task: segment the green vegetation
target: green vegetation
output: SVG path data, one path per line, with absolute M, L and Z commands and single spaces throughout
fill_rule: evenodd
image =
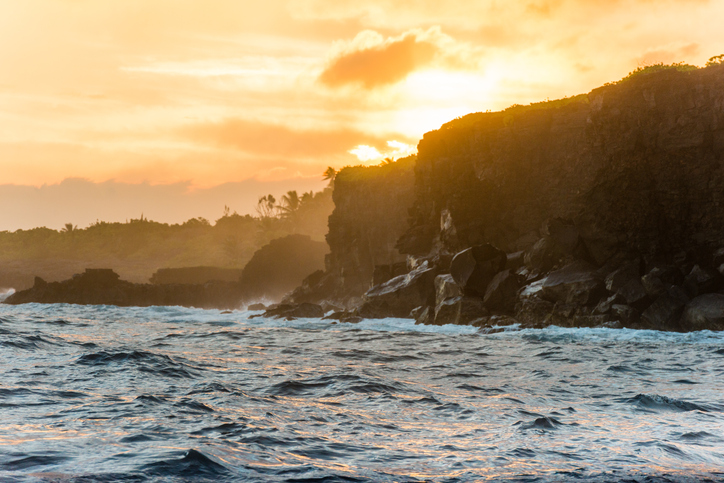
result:
M 697 66 L 680 62 L 682 63 L 665 64 L 661 63 L 645 66 L 638 67 L 617 83 L 621 83 L 642 75 L 646 75 L 668 70 L 675 70 L 679 72 L 690 72 L 700 69 Z
M 714 56 L 708 59 L 707 63 L 706 64 L 707 67 L 715 66 L 724 64 L 724 54 L 719 54 L 721 55 Z
M 0 232 L 0 287 L 22 288 L 32 285 L 34 276 L 40 276 L 49 281 L 66 279 L 86 268 L 112 268 L 125 279 L 136 282 L 146 282 L 158 268 L 169 268 L 206 266 L 242 269 L 257 250 L 272 240 L 291 234 L 309 235 L 313 240 L 323 241 L 327 231 L 327 220 L 333 209 L 332 188 L 328 186 L 321 192 L 300 194 L 290 190 L 278 200 L 271 194 L 261 198 L 257 207 L 258 216 L 240 215 L 224 206 L 223 215 L 213 223 L 203 218 L 193 218 L 181 224 L 160 223 L 141 217 L 124 223 L 99 221 L 85 228 L 80 228 L 68 222 L 62 230 L 54 230 L 43 227 L 12 232 Z
M 527 112 L 562 108 L 571 104 L 580 103 L 588 104 L 588 94 L 581 94 L 560 99 L 537 102 L 526 105 L 515 104 L 502 111 L 492 112 L 478 112 L 459 117 L 442 125 L 440 129 L 463 129 L 472 127 L 482 122 L 498 123 L 502 122 L 504 126 L 511 126 L 515 120 L 515 116 Z M 639 67 L 622 79 L 618 81 L 605 84 L 607 86 L 619 84 L 641 76 L 669 70 L 675 70 L 679 72 L 691 72 L 701 69 L 701 67 L 681 62 L 682 63 L 665 64 L 661 63 Z M 709 67 L 724 65 L 724 53 L 710 58 L 704 68 Z

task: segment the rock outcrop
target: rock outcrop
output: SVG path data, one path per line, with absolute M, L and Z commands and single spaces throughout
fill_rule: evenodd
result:
M 308 235 L 289 235 L 284 237 L 273 240 L 258 250 L 247 264 L 242 271 L 240 281 L 242 290 L 248 300 L 264 298 L 269 300 L 278 301 L 286 294 L 301 284 L 306 277 L 323 268 L 325 256 L 329 250 L 325 243 L 312 240 Z
M 391 249 L 389 236 L 372 258 L 360 255 L 368 252 L 357 230 L 355 211 L 348 208 L 350 199 L 359 207 L 380 199 L 342 184 L 335 187 L 335 201 L 341 201 L 330 222 L 328 271 L 319 278 L 329 285 L 355 287 L 345 293 L 355 295 L 375 281 L 363 299 L 345 300 L 361 317 L 404 316 L 407 311 L 421 323 L 499 324 L 630 327 L 676 330 L 721 329 L 719 297 L 724 293 L 724 65 L 684 72 L 673 69 L 637 75 L 574 98 L 528 106 L 515 106 L 502 112 L 470 114 L 423 136 L 414 165 L 415 183 L 408 228 L 401 233 L 399 217 L 377 210 L 377 224 L 394 219 L 397 251 L 407 255 L 407 275 L 400 275 L 401 257 Z M 390 260 L 375 271 L 373 258 Z M 325 290 L 314 294 L 321 301 Z M 386 180 L 386 190 L 395 184 Z
M 365 292 L 371 288 L 374 279 L 381 283 L 409 271 L 406 255 L 400 253 L 395 246 L 399 238 L 407 228 L 408 210 L 413 204 L 415 176 L 414 178 L 415 155 L 379 166 L 360 166 L 344 168 L 335 176 L 333 198 L 336 207 L 329 219 L 329 230 L 327 237 L 329 252 L 325 260 L 325 269 L 323 273 L 313 274 L 296 290 L 284 298 L 282 302 L 292 304 L 305 302 L 318 303 L 326 300 L 350 307 L 360 303 Z
M 118 275 L 110 269 L 87 269 L 84 273 L 74 275 L 71 279 L 59 282 L 47 282 L 37 276 L 33 288 L 15 293 L 5 300 L 5 304 L 40 303 L 62 303 L 92 305 L 140 306 L 173 305 L 202 308 L 235 309 L 241 306 L 243 298 L 240 285 L 235 282 L 209 282 L 205 284 L 137 284 L 121 280 Z

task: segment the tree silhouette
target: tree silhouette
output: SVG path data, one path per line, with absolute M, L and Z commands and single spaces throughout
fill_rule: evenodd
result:
M 295 212 L 299 209 L 301 204 L 301 200 L 296 190 L 291 190 L 281 197 L 281 208 L 285 214 L 290 214 Z
M 276 203 L 276 198 L 272 194 L 268 194 L 259 198 L 256 209 L 257 214 L 263 219 L 270 218 L 275 218 L 278 214 L 278 207 Z

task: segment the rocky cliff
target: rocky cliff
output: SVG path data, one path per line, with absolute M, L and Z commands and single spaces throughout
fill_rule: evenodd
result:
M 392 179 L 374 185 L 382 191 L 373 193 L 365 185 L 339 183 L 335 188 L 336 211 L 330 219 L 329 243 L 332 250 L 327 269 L 295 293 L 345 295 L 336 288 L 347 285 L 359 290 L 372 281 L 372 286 L 352 310 L 334 316 L 344 321 L 359 317 L 414 317 L 421 323 L 457 323 L 491 327 L 502 324 L 628 327 L 674 330 L 724 329 L 724 64 L 700 69 L 666 68 L 640 71 L 621 81 L 569 99 L 508 108 L 503 112 L 470 114 L 423 136 L 414 167 L 414 191 L 406 230 L 399 214 L 376 208 L 374 222 L 380 231 L 370 231 L 360 213 L 382 200 L 389 200 L 401 183 Z M 406 274 L 388 268 L 386 277 L 374 275 L 373 267 L 399 260 L 407 253 Z M 399 200 L 400 207 L 410 200 L 406 190 Z M 401 232 L 394 251 L 390 238 Z M 371 251 L 366 243 L 376 243 Z
M 696 257 L 719 247 L 724 239 L 724 157 L 724 65 L 686 72 L 671 69 L 651 74 L 641 74 L 572 99 L 510 108 L 503 112 L 470 114 L 425 135 L 419 146 L 412 228 L 400 242 L 401 251 L 416 255 L 428 255 L 431 250 L 454 252 L 485 241 L 509 252 L 528 248 L 542 236 L 543 224 L 554 216 L 575 221 L 594 260 L 599 263 L 622 251 L 667 259 L 684 250 Z
M 285 302 L 319 302 L 324 299 L 345 305 L 353 305 L 372 285 L 374 280 L 381 282 L 401 273 L 407 272 L 406 257 L 396 249 L 396 242 L 408 227 L 409 208 L 412 204 L 414 196 L 414 169 L 416 158 L 412 156 L 378 166 L 359 166 L 343 168 L 335 177 L 333 197 L 335 208 L 329 219 L 329 231 L 327 237 L 330 252 L 325 259 L 325 271 L 317 273 L 304 282 L 303 286 L 286 298 Z

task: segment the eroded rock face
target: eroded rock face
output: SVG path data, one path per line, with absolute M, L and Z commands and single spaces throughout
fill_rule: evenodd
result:
M 708 329 L 709 330 L 724 330 L 724 295 L 716 293 L 712 294 L 704 294 L 693 299 L 686 307 L 683 313 L 681 323 L 683 330 L 692 331 Z
M 455 281 L 462 289 L 465 294 L 481 297 L 485 295 L 488 285 L 492 281 L 496 274 L 504 269 L 507 259 L 506 253 L 489 244 L 484 244 L 471 247 L 456 254 L 450 265 L 450 273 Z
M 448 324 L 463 325 L 468 325 L 488 315 L 488 312 L 484 306 L 482 301 L 479 297 L 459 296 L 458 297 L 450 298 L 437 305 L 434 311 L 434 317 L 431 323 L 435 325 L 444 325 Z
M 367 318 L 373 318 L 396 317 L 405 318 L 409 317 L 412 310 L 420 306 L 433 305 L 435 298 L 434 281 L 437 271 L 425 264 L 419 268 L 407 274 L 396 277 L 383 284 L 374 287 L 365 294 L 363 303 L 359 309 L 359 316 Z
M 450 274 L 443 274 L 435 277 L 435 294 L 436 292 L 435 302 L 436 306 L 448 299 L 458 297 L 463 295 L 462 291 L 459 285 L 458 285 Z
M 699 209 L 703 206 L 724 205 L 724 168 L 721 162 L 724 148 L 724 67 L 718 66 L 684 73 L 674 69 L 648 75 L 636 76 L 618 84 L 601 87 L 587 94 L 553 106 L 546 105 L 512 108 L 502 112 L 469 114 L 425 135 L 419 146 L 411 232 L 422 226 L 436 228 L 429 240 L 444 247 L 449 237 L 439 225 L 443 209 L 455 225 L 455 243 L 462 247 L 490 243 L 507 252 L 519 251 L 518 241 L 534 232 L 553 241 L 554 233 L 544 234 L 541 229 L 550 219 L 572 220 L 573 225 L 564 224 L 556 235 L 570 251 L 580 236 L 593 263 L 602 264 L 616 254 L 630 252 L 667 260 L 680 251 L 719 248 L 724 236 L 724 211 Z M 550 266 L 550 256 L 539 261 Z M 654 105 L 646 99 L 656 98 Z
M 495 312 L 504 313 L 512 312 L 517 301 L 517 293 L 521 285 L 520 278 L 514 273 L 509 270 L 504 270 L 495 275 L 495 276 L 488 285 L 483 301 L 483 305 L 488 309 Z
M 566 266 L 549 274 L 542 286 L 542 297 L 553 302 L 560 302 L 569 305 L 576 305 L 585 306 L 597 302 L 604 293 L 604 286 L 594 267 L 584 262 L 579 261 Z

